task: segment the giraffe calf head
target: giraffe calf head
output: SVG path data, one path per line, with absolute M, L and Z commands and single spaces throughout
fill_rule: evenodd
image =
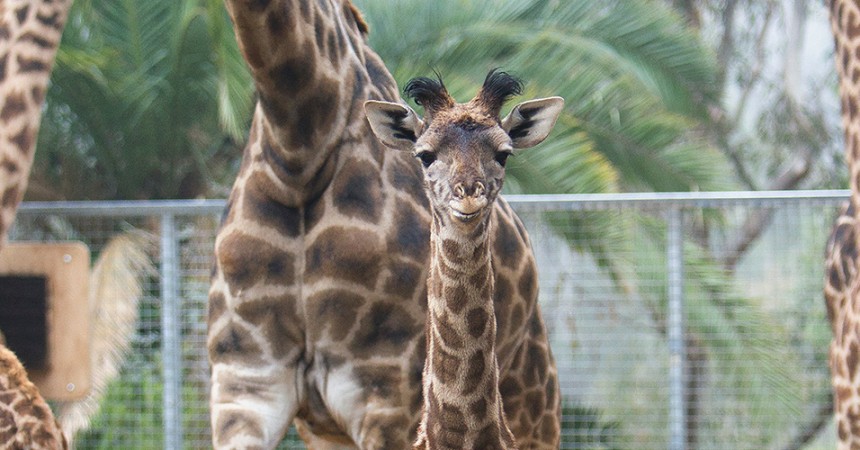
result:
M 500 118 L 500 111 L 505 101 L 522 92 L 522 82 L 507 73 L 494 70 L 488 74 L 482 87 L 476 96 L 467 103 L 456 103 L 439 79 L 419 78 L 413 79 L 406 85 L 405 94 L 424 108 L 426 117 L 422 118 L 405 104 L 376 101 L 365 102 L 365 108 L 371 128 L 379 140 L 388 147 L 398 150 L 412 152 L 420 161 L 423 167 L 426 191 L 436 216 L 444 220 L 450 219 L 461 225 L 468 225 L 486 217 L 503 184 L 506 160 L 517 149 L 529 148 L 543 141 L 552 129 L 563 107 L 563 98 L 552 97 L 528 101 L 517 105 L 505 118 Z

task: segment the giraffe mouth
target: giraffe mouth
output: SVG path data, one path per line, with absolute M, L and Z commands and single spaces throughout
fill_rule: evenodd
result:
M 487 198 L 482 196 L 477 198 L 470 197 L 463 199 L 453 200 L 449 202 L 451 214 L 454 218 L 463 222 L 470 222 L 479 217 L 484 210 L 488 203 Z

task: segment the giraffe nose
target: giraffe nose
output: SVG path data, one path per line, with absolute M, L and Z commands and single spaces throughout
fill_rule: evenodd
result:
M 453 189 L 454 196 L 459 199 L 462 199 L 468 197 L 476 198 L 484 196 L 486 188 L 483 182 L 478 180 L 470 182 L 460 182 L 455 185 Z

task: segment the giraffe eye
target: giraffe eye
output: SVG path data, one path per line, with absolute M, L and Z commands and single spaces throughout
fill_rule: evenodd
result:
M 436 153 L 429 151 L 422 151 L 418 153 L 417 152 L 416 157 L 420 160 L 422 164 L 425 168 L 429 168 L 436 160 Z
M 511 153 L 506 151 L 500 151 L 495 153 L 495 161 L 503 167 L 505 167 L 508 157 L 511 156 Z

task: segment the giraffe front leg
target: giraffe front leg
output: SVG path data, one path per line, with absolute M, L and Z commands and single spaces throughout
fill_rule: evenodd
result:
M 213 447 L 217 449 L 274 449 L 282 438 L 288 425 L 296 413 L 298 394 L 295 381 L 296 370 L 272 367 L 264 369 L 258 366 L 253 367 L 253 373 L 249 373 L 248 368 L 238 368 L 233 365 L 221 364 L 213 364 L 210 408 L 213 437 Z
M 250 448 L 271 449 L 277 446 L 295 415 L 304 392 L 299 377 L 304 370 L 299 361 L 303 347 L 297 331 L 286 324 L 293 315 L 289 297 L 241 294 L 239 299 L 220 292 L 232 292 L 228 289 L 218 290 L 219 282 L 210 294 L 208 347 L 212 373 L 211 382 L 210 412 L 214 449 Z

